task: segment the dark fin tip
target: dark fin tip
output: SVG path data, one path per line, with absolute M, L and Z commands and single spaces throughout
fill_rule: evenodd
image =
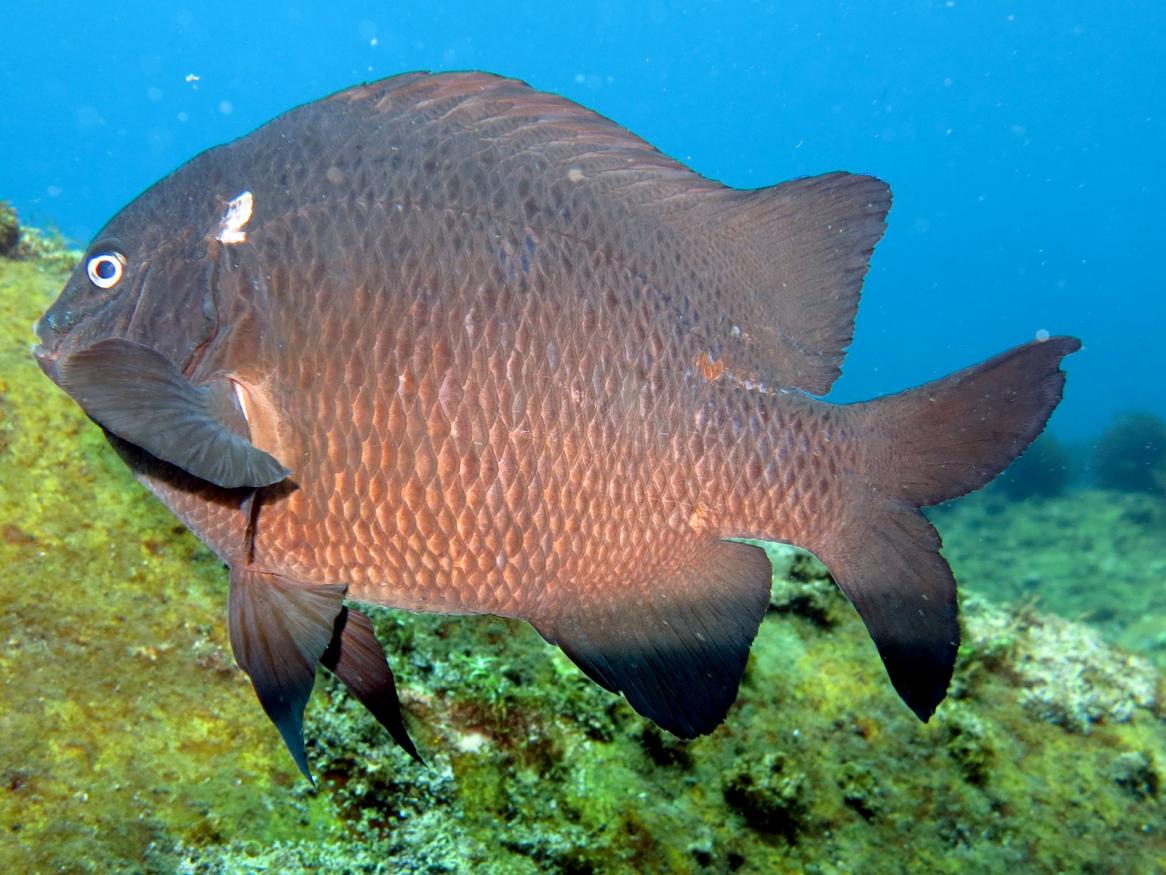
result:
M 676 565 L 671 574 L 627 590 L 631 597 L 600 604 L 577 604 L 551 620 L 532 621 L 542 636 L 559 647 L 593 680 L 613 692 L 622 692 L 635 710 L 679 738 L 691 738 L 712 732 L 722 721 L 736 697 L 751 645 L 769 602 L 771 568 L 763 549 L 750 545 L 713 540 Z
M 364 614 L 344 606 L 337 617 L 332 640 L 320 659 L 321 663 L 337 676 L 388 732 L 395 742 L 420 764 L 426 765 L 409 735 L 405 725 L 393 674 L 370 621 Z
M 230 639 L 237 662 L 248 674 L 262 706 L 279 731 L 298 769 L 316 786 L 308 767 L 303 732 L 303 713 L 314 684 L 316 666 L 331 640 L 336 618 L 341 609 L 345 586 L 305 586 L 270 575 L 232 567 L 231 576 L 229 618 Z
M 952 676 L 960 639 L 955 581 L 946 560 L 938 553 L 940 542 L 937 533 L 917 508 L 879 497 L 878 493 L 859 488 L 853 491 L 845 520 L 840 520 L 831 542 L 815 551 L 859 613 L 881 657 L 890 680 L 904 702 L 925 723 L 945 697 Z

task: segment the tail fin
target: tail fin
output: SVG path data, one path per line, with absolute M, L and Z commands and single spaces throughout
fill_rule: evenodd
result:
M 1081 347 L 1075 338 L 1060 337 L 1017 347 L 980 364 L 921 387 L 848 408 L 855 437 L 861 444 L 864 462 L 847 479 L 844 517 L 836 520 L 814 550 L 863 618 L 896 690 L 920 719 L 926 722 L 946 694 L 959 642 L 955 580 L 939 551 L 941 540 L 919 509 L 979 489 L 1004 469 L 1039 434 L 1061 397 L 1065 376 L 1058 368 L 1062 358 Z
M 1057 337 L 1016 347 L 979 364 L 920 387 L 853 407 L 857 415 L 864 420 L 862 432 L 874 468 L 866 473 L 916 506 L 933 505 L 981 488 L 1007 467 L 1038 436 L 1061 397 L 1066 375 L 1058 369 L 1062 358 L 1080 349 L 1080 341 L 1071 337 Z

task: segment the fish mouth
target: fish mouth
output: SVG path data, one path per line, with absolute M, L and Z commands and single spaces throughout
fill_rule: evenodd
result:
M 32 330 L 37 340 L 31 348 L 32 355 L 39 361 L 49 358 L 55 359 L 59 354 L 61 343 L 67 332 L 58 329 L 53 320 L 51 310 L 41 315 L 32 326 Z
M 66 332 L 57 325 L 54 316 L 54 310 L 57 304 L 53 305 L 35 321 L 32 327 L 33 332 L 41 343 L 47 347 L 55 347 Z
M 30 351 L 33 356 L 36 360 L 36 364 L 40 365 L 45 377 L 47 377 L 55 383 L 57 382 L 57 351 L 49 349 L 42 344 L 38 343 L 34 343 Z M 37 328 L 40 328 L 40 324 L 37 324 Z

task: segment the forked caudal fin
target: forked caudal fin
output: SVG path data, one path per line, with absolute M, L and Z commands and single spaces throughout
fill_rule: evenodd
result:
M 927 721 L 947 692 L 959 643 L 955 580 L 939 552 L 940 538 L 919 510 L 984 486 L 1022 452 L 1040 432 L 1061 397 L 1065 377 L 1058 364 L 1081 345 L 1075 338 L 1060 337 L 1019 346 L 980 364 L 924 386 L 846 409 L 855 439 L 863 445 L 865 462 L 843 482 L 845 514 L 825 529 L 820 543 L 812 546 L 864 620 L 896 690 L 921 720 Z
M 421 759 L 405 728 L 391 670 L 368 618 L 342 605 L 345 587 L 338 585 L 304 585 L 275 576 L 232 567 L 229 618 L 230 639 L 237 662 L 247 672 L 263 708 L 278 729 L 300 771 L 310 779 L 303 735 L 303 712 L 314 684 L 317 663 L 333 672 L 390 733 L 394 740 L 416 760 Z

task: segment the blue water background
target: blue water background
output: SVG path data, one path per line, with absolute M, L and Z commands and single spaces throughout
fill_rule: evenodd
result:
M 34 2 L 6 14 L 0 110 L 0 197 L 12 200 L 25 218 L 85 241 L 125 202 L 200 150 L 246 133 L 283 110 L 355 83 L 416 69 L 485 69 L 515 76 L 588 105 L 621 123 L 701 173 L 743 188 L 836 169 L 876 174 L 892 184 L 895 200 L 886 237 L 877 250 L 859 314 L 854 344 L 831 399 L 854 400 L 901 389 L 972 363 L 1046 330 L 1083 336 L 1087 349 L 1069 361 L 1069 393 L 1053 424 L 1061 435 L 1079 439 L 1096 435 L 1119 411 L 1141 407 L 1166 415 L 1163 338 L 1166 328 L 1166 183 L 1166 31 L 1161 3 L 1101 2 L 728 3 L 536 2 L 283 3 Z

